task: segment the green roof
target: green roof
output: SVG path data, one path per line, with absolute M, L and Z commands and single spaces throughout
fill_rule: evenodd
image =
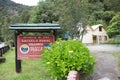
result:
M 14 30 L 52 30 L 61 29 L 59 24 L 55 24 L 47 23 L 42 23 L 38 24 L 15 24 L 10 26 L 9 29 Z

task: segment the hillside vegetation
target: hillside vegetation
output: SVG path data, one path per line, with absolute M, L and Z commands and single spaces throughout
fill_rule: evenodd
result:
M 89 24 L 90 25 L 102 24 L 106 27 L 104 27 L 107 31 L 110 37 L 114 37 L 116 35 L 120 35 L 120 1 L 118 0 L 79 0 L 71 0 L 67 1 L 61 0 L 47 0 L 39 2 L 39 3 L 37 6 L 33 7 L 26 6 L 12 2 L 11 0 L 0 0 L 0 12 L 1 10 L 0 17 L 0 28 L 1 26 L 0 33 L 1 35 L 0 40 L 9 43 L 13 42 L 12 33 L 11 31 L 8 31 L 8 26 L 12 25 L 10 24 L 21 23 L 58 23 L 61 25 L 62 29 L 61 33 L 60 31 L 59 33 L 62 38 L 66 31 L 69 31 L 71 37 L 76 36 L 78 36 L 79 33 L 76 26 L 78 23 L 82 23 L 82 25 L 80 26 L 84 27 Z M 10 34 L 11 34 L 9 37 L 7 36 Z
M 20 4 L 18 4 L 10 0 L 0 0 L 0 41 L 3 41 L 9 43 L 13 42 L 13 31 L 8 30 L 8 27 L 13 24 L 20 23 L 27 23 L 28 18 L 29 20 L 29 14 L 30 16 L 29 11 L 33 8 L 31 7 Z

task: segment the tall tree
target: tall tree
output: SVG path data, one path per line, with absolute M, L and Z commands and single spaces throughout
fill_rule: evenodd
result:
M 70 1 L 66 0 L 67 1 L 61 0 L 48 0 L 54 2 L 55 6 L 54 8 L 58 11 L 59 15 L 60 15 L 59 22 L 63 27 L 63 28 L 65 31 L 69 31 L 72 37 L 74 34 L 77 34 L 77 31 L 76 26 L 79 22 L 85 24 L 83 25 L 87 24 L 88 14 L 88 5 L 87 7 L 88 0 L 68 0 Z
M 105 11 L 112 11 L 119 12 L 120 10 L 120 0 L 104 0 L 103 2 Z
M 20 22 L 23 23 L 28 23 L 30 15 L 30 12 L 27 10 L 23 10 L 20 15 Z
M 107 26 L 115 14 L 115 12 L 119 12 L 120 6 L 120 1 L 118 0 L 112 0 L 114 1 L 108 0 L 68 0 L 70 1 L 66 0 L 67 1 L 63 0 L 47 0 L 44 2 L 40 2 L 38 6 L 33 9 L 31 17 L 29 22 L 35 23 L 44 22 L 53 22 L 57 21 L 57 23 L 58 23 L 62 26 L 64 34 L 67 31 L 69 31 L 72 36 L 76 34 L 77 34 L 78 31 L 77 30 L 76 26 L 78 23 L 82 23 L 83 25 L 84 26 L 88 24 L 92 25 L 97 24 L 102 24 Z M 58 20 L 59 18 L 59 22 Z
M 120 35 L 120 12 L 118 13 L 114 16 L 110 22 L 110 24 L 107 29 L 109 30 L 107 30 L 109 35 L 112 37 L 116 35 Z
M 59 18 L 57 17 L 59 17 L 57 13 L 55 12 L 54 7 L 54 3 L 52 2 L 48 2 L 44 1 L 46 2 L 42 1 L 44 2 L 39 2 L 38 6 L 34 7 L 32 11 L 32 13 L 30 17 L 29 23 L 52 23 L 58 21 Z
M 1 33 L 2 35 L 1 36 L 2 38 L 6 43 L 13 42 L 13 35 L 12 31 L 9 31 L 8 28 L 11 20 L 9 19 L 11 18 L 5 17 L 3 22 L 2 23 Z
M 14 3 L 13 1 L 9 0 L 0 0 L 0 40 L 1 40 L 8 43 L 13 42 L 14 38 L 13 40 L 13 31 L 11 31 L 8 29 L 10 25 L 18 23 L 25 23 L 25 20 L 27 22 L 26 14 L 27 15 L 30 13 L 26 12 L 25 14 L 21 14 L 21 12 L 23 12 L 25 10 L 29 11 L 31 8 L 32 7 L 25 6 L 21 4 Z

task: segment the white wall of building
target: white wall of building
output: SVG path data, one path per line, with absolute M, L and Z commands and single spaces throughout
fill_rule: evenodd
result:
M 96 26 L 94 26 L 90 28 L 90 27 L 87 27 L 87 33 L 86 34 L 84 34 L 83 39 L 82 41 L 83 43 L 93 43 L 93 36 L 96 36 L 96 43 L 100 44 L 99 43 L 102 43 L 109 39 L 108 36 L 105 30 L 103 27 L 101 27 L 102 29 L 101 31 L 99 31 L 99 25 Z M 95 27 L 93 28 L 93 27 Z M 101 26 L 101 25 L 100 26 Z
M 87 30 L 87 33 L 83 35 L 83 38 L 82 43 L 93 43 L 92 33 L 89 27 L 85 30 Z

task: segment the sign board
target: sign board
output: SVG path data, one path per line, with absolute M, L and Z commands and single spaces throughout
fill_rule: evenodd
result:
M 43 50 L 44 46 L 49 47 L 49 43 L 53 43 L 54 41 L 54 36 L 17 36 L 17 58 L 18 60 L 29 59 L 34 59 L 42 57 L 41 56 L 40 52 Z

